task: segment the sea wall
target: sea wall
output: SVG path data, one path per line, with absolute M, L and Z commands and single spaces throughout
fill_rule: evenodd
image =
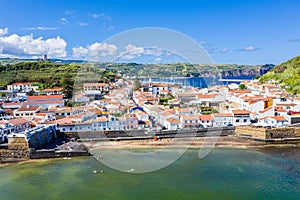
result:
M 88 150 L 84 150 L 70 151 L 62 151 L 53 149 L 45 150 L 40 150 L 30 149 L 29 154 L 30 158 L 32 159 L 36 159 L 53 158 L 68 157 L 85 156 L 90 156 L 90 154 Z
M 241 136 L 256 138 L 265 140 L 266 138 L 267 140 L 267 130 L 265 128 L 261 128 L 246 126 L 236 126 L 235 133 L 236 135 Z
M 260 128 L 248 126 L 237 126 L 235 130 L 235 134 L 238 136 L 245 137 L 247 137 L 255 139 L 267 140 L 282 139 L 300 139 L 300 129 L 299 127 L 283 128 L 271 128 L 273 129 L 267 128 Z
M 73 138 L 84 140 L 105 140 L 112 139 L 110 140 L 121 139 L 126 139 L 130 140 L 139 139 L 148 139 L 155 135 L 160 137 L 162 138 L 185 137 L 195 137 L 218 136 L 225 136 L 232 135 L 236 132 L 234 127 L 222 127 L 220 128 L 206 128 L 202 129 L 180 130 L 167 131 L 151 132 L 146 132 L 143 130 L 118 131 L 97 131 L 75 132 L 69 132 L 65 133 L 68 137 Z
M 28 149 L 29 147 L 28 143 L 25 137 L 20 137 L 16 136 L 14 137 L 9 137 L 8 140 L 8 149 Z

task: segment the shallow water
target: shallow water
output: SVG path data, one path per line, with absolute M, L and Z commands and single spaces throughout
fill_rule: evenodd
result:
M 268 149 L 264 150 L 242 149 L 220 149 L 215 149 L 203 159 L 198 159 L 198 151 L 194 149 L 189 150 L 179 159 L 164 169 L 150 173 L 136 174 L 120 172 L 107 167 L 91 157 L 66 160 L 50 160 L 7 165 L 0 168 L 0 199 L 290 199 L 300 199 L 300 149 Z M 105 173 L 99 173 L 102 169 Z M 93 170 L 99 172 L 95 174 Z

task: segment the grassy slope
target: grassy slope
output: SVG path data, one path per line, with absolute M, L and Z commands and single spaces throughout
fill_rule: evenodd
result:
M 69 75 L 73 81 L 75 80 L 80 83 L 85 82 L 109 82 L 115 77 L 115 73 L 107 72 L 104 73 L 105 69 L 101 69 L 97 67 L 91 65 L 83 64 L 60 64 L 49 62 L 34 62 L 28 61 L 26 62 L 21 62 L 13 64 L 0 65 L 0 87 L 3 87 L 9 84 L 16 82 L 38 82 L 42 88 L 49 87 L 53 87 L 62 86 L 62 81 L 65 76 Z
M 287 87 L 287 91 L 295 94 L 299 94 L 300 92 L 300 56 L 298 56 L 294 58 L 289 60 L 288 61 L 276 66 L 271 70 L 269 72 L 262 76 L 260 80 L 263 82 L 268 81 L 266 80 L 274 79 L 284 84 L 290 87 Z

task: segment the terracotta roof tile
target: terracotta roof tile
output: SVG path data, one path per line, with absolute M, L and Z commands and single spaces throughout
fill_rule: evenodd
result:
M 28 96 L 28 101 L 35 100 L 41 100 L 56 99 L 63 99 L 63 96 L 61 95 L 41 95 L 39 96 Z
M 251 113 L 247 110 L 234 110 L 232 111 L 234 115 L 248 115 Z
M 41 107 L 39 106 L 23 106 L 25 105 L 22 106 L 16 111 L 21 112 L 32 111 L 36 111 Z
M 200 117 L 199 117 L 201 121 L 213 121 L 213 116 L 211 115 L 200 115 Z
M 16 125 L 23 124 L 28 122 L 29 121 L 22 117 L 18 117 L 16 118 L 15 118 L 8 120 L 11 124 Z

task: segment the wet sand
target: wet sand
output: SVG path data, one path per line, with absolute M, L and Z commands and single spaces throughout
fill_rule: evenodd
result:
M 254 148 L 277 147 L 296 147 L 300 148 L 300 143 L 296 144 L 267 144 L 261 141 L 256 141 L 249 139 L 240 138 L 232 136 L 228 136 L 224 137 L 209 137 L 187 138 L 165 139 L 161 139 L 156 141 L 152 140 L 142 140 L 120 141 L 109 141 L 101 142 L 83 143 L 92 150 L 95 149 L 108 149 L 112 148 L 112 149 L 116 148 L 123 149 L 159 148 L 174 148 L 178 147 L 199 148 L 203 148 L 207 147 L 209 148 L 213 147 L 226 148 Z

